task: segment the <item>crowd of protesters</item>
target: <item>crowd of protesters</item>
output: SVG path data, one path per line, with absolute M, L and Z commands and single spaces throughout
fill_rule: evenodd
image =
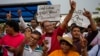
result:
M 24 20 L 21 10 L 18 10 L 19 22 L 12 20 L 11 15 L 11 13 L 9 13 L 6 15 L 7 19 L 4 26 L 0 25 L 0 56 L 99 56 L 100 54 L 100 35 L 99 31 L 100 29 L 100 22 L 96 23 L 98 24 L 98 28 L 97 26 L 92 18 L 92 16 L 90 12 L 85 9 L 84 10 L 83 15 L 89 20 L 90 24 L 87 28 L 82 28 L 81 30 L 81 27 L 74 23 L 69 27 L 68 24 L 71 19 L 74 12 L 76 8 L 76 2 L 74 1 L 69 0 L 70 2 L 70 9 L 68 14 L 65 18 L 64 21 L 57 26 L 56 27 L 56 23 L 53 23 L 47 20 L 43 21 L 44 22 L 39 23 L 35 17 L 30 21 L 30 25 L 27 25 L 25 21 Z

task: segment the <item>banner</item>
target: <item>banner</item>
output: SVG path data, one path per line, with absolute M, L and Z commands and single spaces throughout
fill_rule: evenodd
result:
M 37 16 L 37 20 L 40 22 L 45 20 L 54 21 L 59 21 L 60 19 L 60 5 L 39 5 L 38 7 Z

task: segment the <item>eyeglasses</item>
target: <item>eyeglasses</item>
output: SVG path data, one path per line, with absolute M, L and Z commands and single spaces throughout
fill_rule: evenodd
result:
M 32 40 L 38 40 L 38 38 L 34 38 L 32 35 L 30 38 Z

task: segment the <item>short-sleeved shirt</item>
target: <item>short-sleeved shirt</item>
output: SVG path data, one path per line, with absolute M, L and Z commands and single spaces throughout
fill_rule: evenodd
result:
M 7 34 L 8 35 L 5 35 L 2 39 L 1 44 L 4 46 L 5 45 L 10 47 L 17 48 L 21 43 L 24 39 L 24 35 L 20 33 L 19 32 L 16 36 L 12 36 Z M 14 54 L 10 52 L 5 48 L 3 47 L 3 56 L 7 56 L 12 55 L 13 56 Z
M 25 45 L 23 53 L 23 56 L 42 56 L 43 52 L 42 49 L 43 48 L 37 45 L 37 47 L 33 50 L 29 47 L 31 46 Z
M 65 54 L 67 55 L 64 54 L 62 50 L 57 50 L 53 51 L 50 55 L 49 53 L 49 56 L 81 56 L 77 53 L 79 52 L 71 51 L 71 50 L 67 53 Z

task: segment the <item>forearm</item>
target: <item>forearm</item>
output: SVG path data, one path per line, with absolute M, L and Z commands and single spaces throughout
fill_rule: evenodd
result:
M 42 56 L 48 56 L 47 52 L 43 52 Z
M 91 26 L 92 30 L 95 31 L 96 31 L 96 25 L 93 19 L 91 18 L 93 17 L 88 17 L 91 19 L 89 19 Z
M 88 56 L 87 48 L 85 48 L 81 50 L 81 56 Z
M 20 22 L 22 27 L 25 29 L 27 26 L 25 23 L 25 22 L 22 16 L 20 16 L 19 19 Z
M 25 42 L 24 40 L 22 44 L 21 42 L 21 45 L 17 48 L 16 52 L 16 56 L 22 56 L 25 44 Z
M 10 48 L 6 48 L 7 50 L 13 53 L 15 53 L 16 49 L 14 48 L 8 47 Z
M 72 16 L 74 12 L 74 10 L 70 10 L 68 14 L 65 18 L 60 26 L 63 30 L 64 29 L 68 26 L 68 23 L 72 17 Z

